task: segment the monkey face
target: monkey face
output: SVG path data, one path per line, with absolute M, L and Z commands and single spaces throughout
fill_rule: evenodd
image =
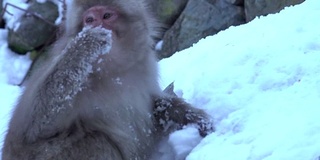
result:
M 83 13 L 83 21 L 82 19 L 83 25 L 84 27 L 88 26 L 92 27 L 96 27 L 100 26 L 107 29 L 112 30 L 114 29 L 113 24 L 116 23 L 117 20 L 119 15 L 117 10 L 114 8 L 106 6 L 94 6 L 90 8 Z

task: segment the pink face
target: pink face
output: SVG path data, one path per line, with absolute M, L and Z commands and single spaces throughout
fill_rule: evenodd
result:
M 118 12 L 114 9 L 107 6 L 94 6 L 85 11 L 83 15 L 83 26 L 90 26 L 94 27 L 101 26 L 104 28 L 112 30 L 113 23 L 117 20 L 118 16 Z

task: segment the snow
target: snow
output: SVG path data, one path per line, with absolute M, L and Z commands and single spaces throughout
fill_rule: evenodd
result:
M 0 29 L 0 84 L 15 85 L 17 85 L 21 83 L 27 72 L 31 64 L 31 60 L 29 58 L 29 54 L 25 55 L 20 55 L 16 54 L 13 52 L 8 48 L 7 37 L 8 31 L 3 29 Z M 0 93 L 1 92 L 6 91 L 1 89 Z
M 7 4 L 6 11 L 3 18 L 4 18 L 7 24 L 7 27 L 12 29 L 17 30 L 21 24 L 16 21 L 25 13 L 24 11 L 28 6 L 29 5 L 25 3 L 25 0 L 3 0 L 3 6 L 4 8 Z
M 181 52 L 166 60 L 160 62 L 163 87 L 174 80 L 176 91 L 192 104 L 206 110 L 213 117 L 217 129 L 215 133 L 207 136 L 188 155 L 187 160 L 204 160 L 208 159 L 223 160 L 258 160 L 262 159 L 282 160 L 286 159 L 295 160 L 316 160 L 320 155 L 320 135 L 317 131 L 320 127 L 318 120 L 320 111 L 320 88 L 320 76 L 319 72 L 320 64 L 320 21 L 318 21 L 320 13 L 320 3 L 316 0 L 308 0 L 302 4 L 284 9 L 281 13 L 258 18 L 251 22 L 242 26 L 232 27 L 216 35 L 203 39 L 192 47 Z M 189 132 L 179 131 L 180 135 L 168 140 L 176 145 L 185 141 L 191 141 L 195 139 L 182 137 Z M 176 148 L 178 154 L 182 149 Z
M 308 0 L 301 4 L 286 8 L 279 13 L 258 18 L 247 24 L 230 28 L 215 35 L 203 39 L 192 47 L 178 53 L 171 57 L 160 62 L 161 84 L 164 88 L 174 80 L 175 86 L 175 92 L 193 105 L 203 109 L 212 116 L 216 126 L 216 132 L 211 134 L 204 138 L 199 137 L 197 130 L 191 125 L 182 130 L 172 133 L 167 140 L 176 153 L 171 158 L 182 159 L 187 155 L 187 160 L 295 160 L 318 160 L 320 155 L 320 124 L 319 119 L 320 107 L 320 30 L 320 23 L 319 19 L 320 11 L 320 5 L 319 0 Z M 22 88 L 14 86 L 21 80 L 31 62 L 24 56 L 17 56 L 8 49 L 6 39 L 7 31 L 1 28 L 0 33 L 0 99 L 1 103 L 0 118 L 0 130 L 4 132 L 10 116 L 10 111 L 16 102 Z M 3 133 L 0 139 L 1 143 L 3 139 Z M 170 151 L 162 150 L 165 154 Z

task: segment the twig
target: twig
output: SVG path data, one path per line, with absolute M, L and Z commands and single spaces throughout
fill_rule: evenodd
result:
M 34 16 L 34 17 L 39 19 L 47 23 L 52 26 L 55 26 L 55 24 L 45 19 L 38 14 L 34 12 L 32 12 L 22 8 L 10 3 L 6 3 L 0 15 L 0 21 L 4 20 L 3 19 L 4 14 L 6 13 L 12 16 L 14 15 L 7 10 L 8 6 L 10 6 L 14 8 L 18 9 L 25 12 L 27 15 Z

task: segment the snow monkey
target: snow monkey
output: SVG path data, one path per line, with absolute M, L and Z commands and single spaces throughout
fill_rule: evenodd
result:
M 200 132 L 203 136 L 214 130 L 208 117 L 203 111 L 192 107 L 181 99 L 160 90 L 158 82 L 157 62 L 153 50 L 154 23 L 142 0 L 73 0 L 67 11 L 67 18 L 64 35 L 59 39 L 50 51 L 52 55 L 50 62 L 44 66 L 32 75 L 14 110 L 5 139 L 2 151 L 2 160 L 110 160 L 149 159 L 159 140 L 169 132 L 166 125 L 170 125 L 169 121 L 178 126 L 193 123 L 197 124 Z

